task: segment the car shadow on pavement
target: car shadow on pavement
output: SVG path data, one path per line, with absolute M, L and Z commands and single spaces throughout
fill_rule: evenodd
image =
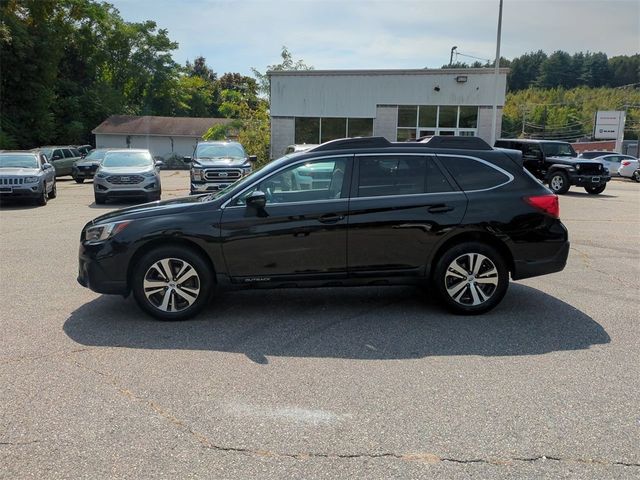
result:
M 597 199 L 600 198 L 617 198 L 617 195 L 612 195 L 603 193 L 594 195 L 590 194 L 585 191 L 582 192 L 578 191 L 570 191 L 563 194 L 562 193 L 563 196 L 576 197 L 584 197 Z
M 411 287 L 364 287 L 342 288 L 220 291 L 208 309 L 193 320 L 182 322 L 160 322 L 151 319 L 140 311 L 131 298 L 124 300 L 120 297 L 102 296 L 82 306 L 72 313 L 62 328 L 69 337 L 81 345 L 153 349 L 185 349 L 243 353 L 256 363 L 268 363 L 266 356 L 318 357 L 362 359 L 400 359 L 447 355 L 472 355 L 495 356 L 534 355 L 556 351 L 577 350 L 611 342 L 602 326 L 581 311 L 562 301 L 528 286 L 513 283 L 502 304 L 490 313 L 479 316 L 455 316 L 443 310 L 418 289 Z

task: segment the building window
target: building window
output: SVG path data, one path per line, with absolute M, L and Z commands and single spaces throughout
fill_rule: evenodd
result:
M 295 117 L 295 144 L 315 144 L 319 143 L 320 127 L 320 118 Z
M 477 136 L 478 106 L 438 106 L 428 105 L 412 106 L 402 105 L 398 107 L 397 141 L 405 141 L 420 137 L 438 135 Z
M 295 133 L 294 142 L 297 144 L 317 144 L 336 139 L 348 137 L 361 137 L 373 135 L 373 118 L 339 118 L 295 117 Z

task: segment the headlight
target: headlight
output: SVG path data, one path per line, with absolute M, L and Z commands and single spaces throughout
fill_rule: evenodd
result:
M 191 168 L 191 176 L 193 180 L 200 181 L 202 180 L 202 169 L 197 168 L 193 168 L 192 170 Z
M 150 178 L 151 177 L 155 177 L 156 175 L 156 173 L 152 171 L 148 172 L 146 172 L 142 173 L 142 176 Z
M 30 177 L 24 177 L 23 181 L 25 182 L 23 183 L 34 183 L 38 182 L 38 177 L 32 176 L 28 176 Z
M 125 228 L 130 224 L 130 221 L 121 221 L 93 226 L 88 228 L 85 233 L 85 241 L 88 243 L 99 243 L 112 237 Z
M 106 174 L 102 173 L 103 172 L 98 172 L 95 176 L 99 178 L 106 178 Z

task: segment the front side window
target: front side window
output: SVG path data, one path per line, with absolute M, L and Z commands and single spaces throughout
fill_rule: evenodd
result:
M 74 155 L 70 149 L 63 149 L 64 157 L 67 158 L 73 158 L 74 156 Z
M 509 176 L 493 167 L 475 159 L 465 157 L 447 156 L 439 156 L 438 157 L 461 188 L 466 191 L 481 190 L 492 188 L 504 184 L 510 180 Z
M 358 186 L 357 197 L 390 196 L 445 192 L 452 190 L 447 180 L 431 158 L 424 156 L 368 156 L 359 158 Z
M 575 151 L 570 144 L 566 143 L 542 143 L 542 148 L 546 156 L 562 156 L 573 157 L 577 156 Z
M 334 158 L 307 162 L 289 167 L 262 180 L 259 184 L 244 192 L 231 205 L 244 205 L 246 196 L 257 190 L 265 193 L 267 200 L 267 204 L 280 204 L 298 202 L 307 202 L 336 199 L 342 198 L 346 192 L 344 187 L 347 158 Z

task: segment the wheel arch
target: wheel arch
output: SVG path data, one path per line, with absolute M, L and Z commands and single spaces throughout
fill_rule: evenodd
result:
M 186 248 L 202 257 L 204 261 L 208 264 L 211 269 L 212 276 L 214 283 L 216 276 L 216 269 L 213 261 L 204 248 L 194 241 L 184 237 L 159 237 L 144 243 L 137 247 L 128 264 L 127 273 L 127 287 L 131 292 L 131 281 L 134 270 L 141 258 L 146 254 L 157 248 L 176 247 Z
M 511 251 L 504 241 L 485 231 L 470 231 L 468 232 L 462 232 L 454 236 L 447 239 L 439 245 L 434 254 L 430 258 L 426 266 L 426 278 L 430 279 L 433 274 L 436 265 L 438 261 L 445 252 L 456 245 L 467 242 L 477 242 L 484 243 L 493 247 L 497 250 L 505 261 L 509 272 L 514 272 L 514 259 Z

